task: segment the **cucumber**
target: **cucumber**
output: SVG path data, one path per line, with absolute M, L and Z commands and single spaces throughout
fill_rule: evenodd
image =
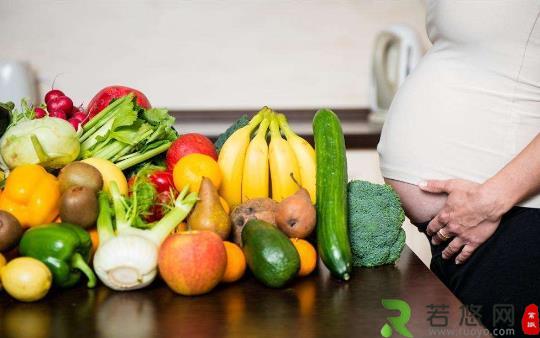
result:
M 352 257 L 348 233 L 347 212 L 347 168 L 344 137 L 339 119 L 333 111 L 326 109 L 321 109 L 315 115 L 313 122 L 313 127 L 317 165 L 316 178 L 317 239 L 318 252 L 325 265 L 335 277 L 345 280 L 350 278 Z
M 288 237 L 273 225 L 263 221 L 257 220 L 250 220 L 244 227 L 241 234 L 242 238 L 243 248 L 247 263 L 254 276 L 261 282 L 269 287 L 278 288 L 284 285 L 296 276 L 300 267 L 300 259 L 296 249 Z

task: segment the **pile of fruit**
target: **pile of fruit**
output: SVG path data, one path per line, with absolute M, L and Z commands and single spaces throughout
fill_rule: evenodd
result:
M 33 108 L 23 102 L 19 111 L 10 104 L 0 104 L 0 122 L 9 121 L 0 141 L 0 151 L 5 178 L 0 198 L 0 282 L 6 293 L 21 301 L 35 301 L 45 297 L 50 288 L 71 288 L 84 281 L 90 289 L 99 282 L 114 290 L 123 291 L 144 288 L 160 277 L 176 294 L 195 295 L 207 293 L 220 283 L 230 283 L 240 280 L 248 269 L 257 280 L 269 287 L 282 287 L 296 278 L 310 275 L 316 267 L 318 255 L 333 275 L 346 281 L 350 277 L 352 260 L 348 229 L 347 180 L 344 139 L 338 117 L 330 110 L 319 110 L 314 119 L 315 149 L 290 128 L 286 116 L 264 107 L 251 118 L 241 117 L 213 143 L 202 134 L 180 134 L 173 128 L 174 120 L 165 109 L 152 108 L 145 94 L 127 87 L 111 86 L 99 91 L 86 109 L 73 107 L 73 102 L 59 90 L 53 89 L 45 97 L 45 103 Z M 358 220 L 355 229 L 365 226 Z M 317 250 L 312 246 L 316 236 Z

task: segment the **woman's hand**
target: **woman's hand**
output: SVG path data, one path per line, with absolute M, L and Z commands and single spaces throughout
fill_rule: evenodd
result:
M 499 208 L 496 196 L 483 189 L 483 185 L 465 180 L 453 179 L 451 180 L 432 180 L 419 185 L 423 191 L 435 193 L 448 193 L 448 198 L 444 207 L 429 224 L 426 232 L 432 239 L 432 243 L 436 245 L 451 238 L 455 237 L 443 252 L 443 258 L 449 259 L 461 250 L 460 254 L 456 258 L 456 263 L 461 263 L 468 259 L 472 253 L 494 233 L 499 224 L 502 213 L 498 212 Z
M 450 236 L 455 236 L 449 243 L 447 247 L 442 251 L 442 259 L 449 259 L 458 254 L 455 260 L 455 264 L 460 264 L 466 261 L 474 252 L 477 248 L 491 237 L 498 227 L 500 222 L 500 219 L 494 222 L 485 221 L 473 227 L 457 226 L 456 228 L 456 232 L 449 231 Z M 432 238 L 438 238 L 436 236 Z

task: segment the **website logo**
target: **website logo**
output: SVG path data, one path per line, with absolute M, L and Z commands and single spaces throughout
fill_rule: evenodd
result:
M 413 336 L 411 332 L 408 329 L 406 325 L 409 321 L 411 316 L 411 311 L 410 307 L 408 303 L 402 300 L 398 299 L 382 299 L 382 304 L 385 309 L 393 311 L 399 311 L 399 315 L 387 317 L 387 321 L 381 329 L 380 331 L 381 335 L 386 338 L 391 337 L 394 331 L 402 336 L 412 338 Z
M 534 304 L 531 304 L 526 307 L 524 314 L 522 318 L 522 329 L 525 335 L 539 335 L 540 333 L 539 313 L 538 306 Z

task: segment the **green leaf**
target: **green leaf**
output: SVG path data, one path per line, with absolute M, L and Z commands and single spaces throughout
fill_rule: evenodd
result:
M 107 142 L 111 133 L 111 130 L 109 130 L 104 133 L 106 134 L 96 136 L 95 140 L 100 143 L 104 143 L 106 140 Z
M 113 131 L 121 127 L 130 126 L 137 120 L 137 112 L 133 110 L 129 110 L 120 115 L 116 116 L 112 125 L 111 130 Z
M 142 141 L 140 136 L 148 134 L 146 133 L 152 130 L 151 126 L 145 123 L 140 123 L 142 121 L 138 120 L 131 126 L 117 129 L 111 133 L 111 138 L 112 138 L 130 145 L 135 145 Z
M 137 213 L 142 214 L 146 212 L 153 206 L 155 198 L 157 195 L 157 191 L 153 185 L 146 176 L 141 175 L 137 175 L 132 189 L 134 190 L 133 196 L 137 198 Z
M 12 127 L 20 122 L 33 119 L 36 116 L 34 111 L 23 97 L 20 104 L 20 110 L 15 108 L 14 104 L 11 101 L 3 105 L 4 108 L 8 108 L 11 107 L 10 112 L 11 110 L 11 122 L 8 128 Z
M 163 108 L 152 108 L 147 110 L 144 110 L 142 115 L 145 120 L 151 124 L 155 126 L 164 124 L 170 126 L 174 124 L 175 119 L 168 114 L 168 110 Z

